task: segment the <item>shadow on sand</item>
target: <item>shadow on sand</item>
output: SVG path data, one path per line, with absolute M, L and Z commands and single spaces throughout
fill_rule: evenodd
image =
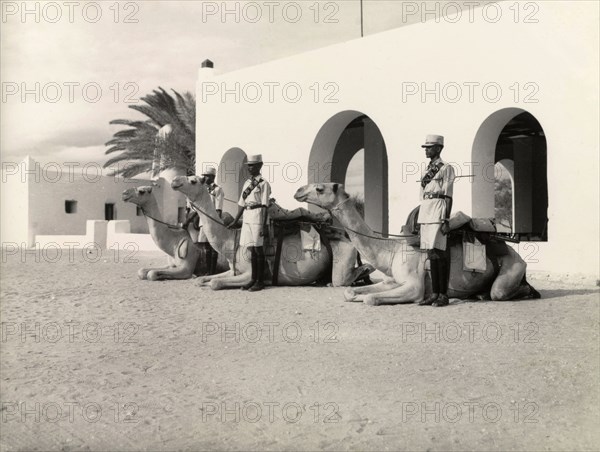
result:
M 549 290 L 539 290 L 542 298 L 536 299 L 504 300 L 492 301 L 492 300 L 464 299 L 450 298 L 451 305 L 457 305 L 465 303 L 488 303 L 492 302 L 505 303 L 520 303 L 526 301 L 531 301 L 542 302 L 548 299 L 558 298 L 570 296 L 587 295 L 596 293 L 600 296 L 600 289 L 553 289 Z
M 600 289 L 552 289 L 548 290 L 539 290 L 541 295 L 542 299 L 558 298 L 568 296 L 586 295 L 596 293 L 600 295 Z

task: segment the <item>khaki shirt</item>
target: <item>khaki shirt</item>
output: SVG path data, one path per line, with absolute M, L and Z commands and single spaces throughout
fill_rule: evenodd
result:
M 238 204 L 241 207 L 260 205 L 268 207 L 271 194 L 271 188 L 269 183 L 263 179 L 249 194 L 245 200 L 243 198 L 243 192 L 251 185 L 252 177 L 244 183 Z M 244 210 L 243 217 L 243 223 L 250 224 L 262 224 L 264 223 L 262 215 L 264 209 L 266 215 L 266 209 L 256 208 L 257 209 Z
M 431 193 L 453 197 L 453 186 L 455 178 L 455 172 L 453 167 L 439 158 L 432 163 L 442 162 L 444 165 L 433 178 L 425 187 L 421 187 L 420 194 L 421 201 L 419 215 L 417 222 L 421 224 L 434 223 L 442 223 L 445 218 L 446 212 L 446 207 L 447 199 L 433 198 L 435 199 L 424 199 L 424 193 Z M 421 177 L 423 178 L 427 172 L 426 168 Z

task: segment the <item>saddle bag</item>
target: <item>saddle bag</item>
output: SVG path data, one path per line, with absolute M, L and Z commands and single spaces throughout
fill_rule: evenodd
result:
M 496 228 L 494 223 L 492 219 L 486 218 L 472 218 L 469 223 L 470 230 L 477 232 L 494 233 L 496 232 Z
M 465 271 L 481 273 L 485 273 L 487 261 L 486 246 L 478 240 L 474 234 L 464 232 L 462 244 L 463 246 L 463 270 Z

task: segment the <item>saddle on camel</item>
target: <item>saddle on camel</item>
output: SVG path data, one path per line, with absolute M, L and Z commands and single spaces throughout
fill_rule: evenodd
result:
M 509 249 L 506 242 L 519 243 L 517 240 L 498 234 L 493 219 L 485 218 L 473 218 L 459 211 L 450 216 L 448 240 L 449 247 L 459 245 L 463 246 L 463 270 L 481 273 L 485 273 L 486 267 L 486 259 L 490 260 L 496 273 L 500 266 L 499 257 L 509 255 Z M 420 241 L 420 225 L 417 221 L 421 206 L 417 206 L 409 215 L 405 225 L 402 229 L 401 235 L 405 236 L 410 244 L 418 245 Z

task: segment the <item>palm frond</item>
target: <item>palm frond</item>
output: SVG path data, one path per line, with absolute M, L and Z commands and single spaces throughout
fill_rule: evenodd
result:
M 132 172 L 137 171 L 146 172 L 157 166 L 159 171 L 175 167 L 185 169 L 188 174 L 193 174 L 195 167 L 195 99 L 191 93 L 186 92 L 182 95 L 173 89 L 173 96 L 160 87 L 140 99 L 144 104 L 129 106 L 131 108 L 147 117 L 147 120 L 137 120 L 117 119 L 110 121 L 110 124 L 125 126 L 129 128 L 117 131 L 105 145 L 110 147 L 105 153 L 109 154 L 121 152 L 104 163 L 105 168 L 124 162 L 134 162 L 128 166 L 126 177 L 131 177 Z M 172 132 L 164 139 L 157 140 L 158 129 L 168 124 L 172 127 Z

